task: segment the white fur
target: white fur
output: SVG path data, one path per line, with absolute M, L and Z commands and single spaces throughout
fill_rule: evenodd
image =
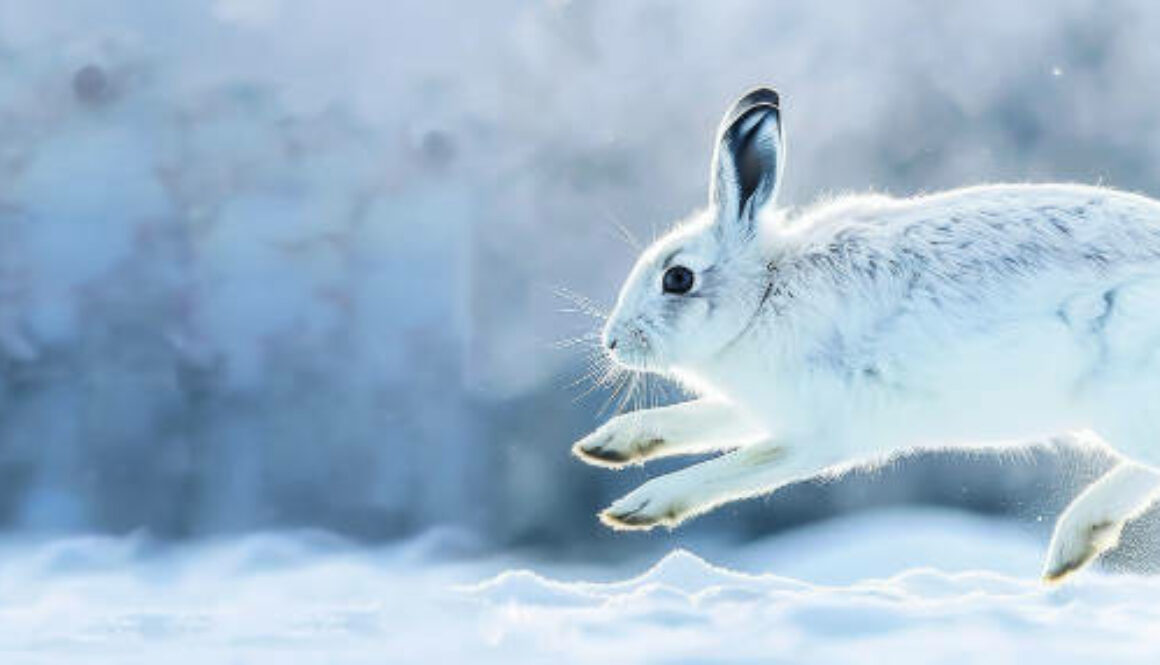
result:
M 1104 477 L 1070 507 L 1056 527 L 1044 575 L 1057 580 L 1115 544 L 1123 523 L 1150 505 L 1160 486 L 1154 467 L 1160 463 L 1160 202 L 1131 194 L 1082 185 L 994 185 L 904 199 L 875 196 L 844 197 L 789 216 L 758 200 L 751 220 L 736 214 L 747 202 L 713 206 L 659 241 L 640 258 L 621 293 L 604 333 L 614 359 L 630 368 L 667 374 L 718 400 L 710 410 L 700 402 L 618 418 L 576 445 L 577 455 L 613 465 L 666 454 L 745 447 L 644 484 L 601 514 L 605 522 L 620 529 L 672 525 L 730 500 L 754 496 L 846 464 L 872 461 L 910 449 L 1017 442 L 1078 429 L 1092 429 L 1131 461 Z M 659 287 L 665 259 L 692 268 L 700 281 L 686 296 L 664 293 Z M 746 426 L 723 426 L 722 400 Z M 618 454 L 600 455 L 608 441 Z

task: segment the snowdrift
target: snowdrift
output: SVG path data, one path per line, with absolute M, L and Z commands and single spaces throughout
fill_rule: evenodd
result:
M 656 562 L 634 561 L 603 567 L 499 559 L 469 562 L 440 560 L 454 539 L 436 535 L 400 546 L 367 551 L 321 535 L 270 535 L 163 550 L 143 539 L 77 539 L 39 543 L 10 543 L 0 548 L 0 657 L 4 662 L 237 663 L 695 663 L 1155 663 L 1160 656 L 1160 580 L 1091 572 L 1062 587 L 1046 587 L 1036 579 L 1042 543 L 1012 525 L 946 512 L 906 511 L 836 521 L 738 548 L 707 543 L 695 553 L 677 549 Z

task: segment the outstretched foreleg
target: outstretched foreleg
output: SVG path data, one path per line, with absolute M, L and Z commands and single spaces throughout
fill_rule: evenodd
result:
M 722 455 L 718 457 L 651 480 L 613 504 L 599 515 L 604 524 L 616 529 L 650 529 L 659 525 L 673 527 L 688 519 L 728 502 L 763 495 L 792 482 L 816 475 L 824 468 L 816 459 L 771 440 L 767 440 Z
M 758 426 L 742 415 L 726 402 L 708 399 L 699 399 L 669 406 L 633 412 L 615 417 L 574 445 L 572 450 L 575 455 L 588 463 L 615 468 L 659 457 L 717 451 L 733 447 L 747 439 L 761 438 L 761 431 Z

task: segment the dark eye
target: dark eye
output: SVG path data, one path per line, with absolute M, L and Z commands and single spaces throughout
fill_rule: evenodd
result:
M 663 276 L 662 283 L 662 288 L 665 293 L 678 294 L 684 294 L 690 291 L 694 284 L 694 275 L 693 271 L 683 266 L 674 266 L 667 269 Z

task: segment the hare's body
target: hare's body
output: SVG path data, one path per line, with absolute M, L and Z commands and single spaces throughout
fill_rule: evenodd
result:
M 1134 195 L 1083 186 L 984 186 L 915 199 L 855 198 L 821 206 L 793 220 L 770 226 L 752 260 L 775 268 L 768 276 L 773 288 L 746 336 L 701 366 L 675 370 L 693 383 L 713 388 L 778 436 L 823 436 L 836 460 L 914 447 L 976 444 L 1046 436 L 1077 428 L 1092 428 L 1107 435 L 1124 455 L 1160 465 L 1160 305 L 1160 203 Z M 1125 429 L 1145 429 L 1149 437 L 1129 436 Z
M 656 242 L 636 263 L 603 334 L 613 360 L 632 368 L 669 374 L 705 395 L 702 399 L 615 418 L 574 447 L 583 459 L 612 466 L 666 455 L 731 449 L 719 457 L 652 480 L 612 505 L 601 517 L 616 529 L 673 525 L 725 502 L 769 492 L 796 480 L 917 448 L 1012 444 L 1078 429 L 1093 430 L 1128 460 L 1087 489 L 1058 520 L 1044 575 L 1057 580 L 1115 544 L 1123 525 L 1160 494 L 1160 353 L 1160 202 L 1115 190 L 1075 185 L 1007 185 L 978 187 L 907 199 L 867 196 L 836 200 L 791 217 L 771 209 L 783 158 L 777 94 L 761 88 L 743 97 L 725 117 L 714 159 L 711 204 L 705 213 Z

